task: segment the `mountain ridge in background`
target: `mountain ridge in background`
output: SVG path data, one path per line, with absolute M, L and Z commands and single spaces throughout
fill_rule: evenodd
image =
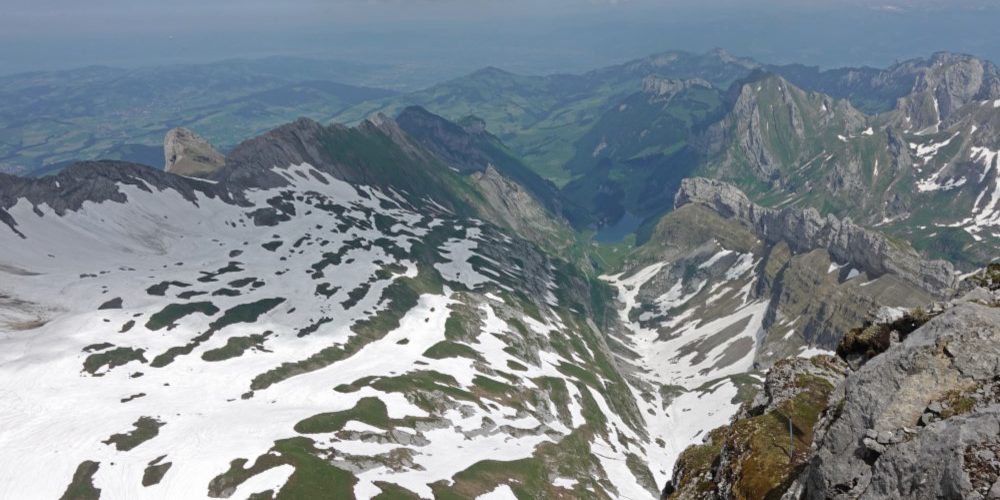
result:
M 158 144 L 159 159 L 205 156 L 204 170 L 181 175 L 119 159 L 71 162 L 41 178 L 0 174 L 0 372 L 6 401 L 0 416 L 14 431 L 0 434 L 1 496 L 27 492 L 75 497 L 401 497 L 656 498 L 811 498 L 991 492 L 1000 474 L 983 450 L 995 450 L 996 393 L 996 257 L 1000 211 L 997 70 L 972 57 L 940 53 L 887 68 L 822 72 L 800 67 L 769 67 L 716 50 L 703 55 L 669 52 L 580 75 L 521 76 L 491 67 L 419 92 L 363 101 L 337 115 L 362 117 L 348 125 L 303 116 L 222 147 L 176 131 Z M 370 89 L 282 82 L 302 91 L 267 97 L 312 104 L 317 87 L 383 95 Z M 64 437 L 73 446 L 37 446 L 42 435 Z M 915 469 L 931 479 L 914 486 Z

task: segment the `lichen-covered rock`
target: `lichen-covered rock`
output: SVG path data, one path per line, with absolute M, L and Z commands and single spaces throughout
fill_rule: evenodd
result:
M 992 291 L 1000 290 L 1000 263 L 993 263 L 976 273 L 966 278 L 962 284 L 963 289 L 972 290 L 976 288 L 980 288 Z
M 829 396 L 846 374 L 847 367 L 838 357 L 818 356 L 812 359 L 791 358 L 778 362 L 768 374 L 763 391 L 741 407 L 730 426 L 714 430 L 707 435 L 703 444 L 689 448 L 678 459 L 671 482 L 664 491 L 664 498 L 689 499 L 756 499 L 771 498 L 784 492 L 808 460 L 815 424 L 826 409 Z
M 887 350 L 892 344 L 900 342 L 908 335 L 942 311 L 936 310 L 927 312 L 919 308 L 888 321 L 866 322 L 863 326 L 849 330 L 842 339 L 837 348 L 837 354 L 850 363 L 856 368 L 868 360 Z

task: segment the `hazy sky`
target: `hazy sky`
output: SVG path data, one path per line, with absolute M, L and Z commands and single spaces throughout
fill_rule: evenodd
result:
M 992 0 L 892 0 L 881 2 L 851 0 L 265 0 L 0 0 L 0 73 L 62 68 L 93 64 L 138 66 L 274 55 L 295 55 L 375 63 L 431 65 L 451 74 L 490 64 L 526 72 L 573 71 L 669 49 L 706 50 L 716 46 L 769 62 L 801 62 L 825 66 L 855 64 L 883 65 L 895 60 L 948 49 L 1000 60 L 1000 11 Z

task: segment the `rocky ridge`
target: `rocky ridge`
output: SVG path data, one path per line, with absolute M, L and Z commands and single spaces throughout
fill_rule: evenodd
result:
M 58 215 L 62 215 L 69 211 L 78 211 L 87 203 L 102 203 L 106 201 L 125 203 L 129 200 L 117 187 L 122 184 L 135 186 L 144 191 L 171 189 L 190 202 L 195 202 L 198 194 L 231 202 L 235 202 L 232 192 L 223 187 L 193 179 L 189 179 L 147 167 L 126 162 L 103 160 L 90 162 L 79 162 L 54 176 L 39 178 L 25 178 L 0 174 L 0 220 L 16 233 L 18 222 L 9 212 L 17 203 L 29 203 L 35 212 L 40 214 L 39 207 L 45 205 Z
M 486 123 L 480 118 L 473 116 L 464 117 L 457 123 L 449 121 L 418 106 L 410 106 L 401 111 L 395 121 L 402 130 L 417 143 L 431 152 L 446 165 L 460 173 L 484 172 L 491 167 L 499 173 L 520 185 L 553 214 L 560 216 L 562 209 L 558 191 L 552 183 L 542 178 L 506 149 L 502 142 L 486 130 Z
M 909 248 L 882 235 L 854 224 L 850 219 L 839 219 L 832 215 L 822 216 L 813 208 L 800 209 L 794 208 L 772 209 L 754 204 L 748 197 L 735 187 L 722 182 L 701 178 L 684 179 L 675 201 L 676 207 L 694 203 L 708 206 L 725 217 L 734 218 L 751 227 L 757 236 L 769 242 L 785 241 L 796 254 L 824 247 L 837 262 L 851 262 L 874 277 L 892 273 L 934 294 L 949 293 L 958 283 L 952 265 L 943 261 L 926 261 Z
M 1000 140 L 997 135 L 998 71 L 992 64 L 970 56 L 942 53 L 882 71 L 854 70 L 808 76 L 803 68 L 770 68 L 780 74 L 755 73 L 729 90 L 725 117 L 696 136 L 696 142 L 707 159 L 694 174 L 735 183 L 759 203 L 769 206 L 815 207 L 912 243 L 918 250 L 970 270 L 990 262 L 992 246 L 1000 239 L 1000 198 L 994 164 Z M 870 104 L 888 95 L 897 96 L 888 107 L 877 105 L 879 111 L 867 115 L 854 106 Z M 823 94 L 827 89 L 838 97 Z

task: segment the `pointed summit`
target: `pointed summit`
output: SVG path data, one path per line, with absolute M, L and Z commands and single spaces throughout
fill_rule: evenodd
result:
M 194 177 L 207 177 L 225 165 L 224 156 L 215 149 L 208 141 L 189 129 L 178 127 L 167 132 L 164 143 L 165 170 L 170 173 Z

